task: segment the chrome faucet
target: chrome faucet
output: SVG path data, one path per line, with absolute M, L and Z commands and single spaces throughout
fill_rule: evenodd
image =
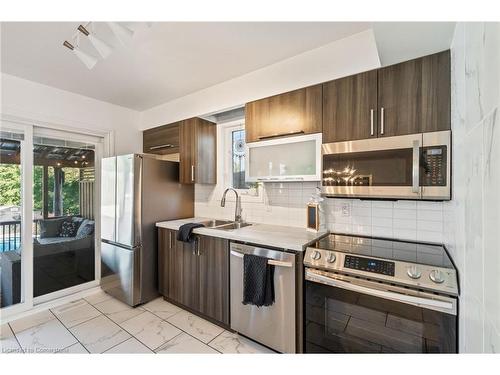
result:
M 228 191 L 232 191 L 235 193 L 236 197 L 235 218 L 235 222 L 240 223 L 242 222 L 242 213 L 241 202 L 241 198 L 236 190 L 232 188 L 227 188 L 224 192 L 221 201 L 221 207 L 225 207 L 226 195 Z

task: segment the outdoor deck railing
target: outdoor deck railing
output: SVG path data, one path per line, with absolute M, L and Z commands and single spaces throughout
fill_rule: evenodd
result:
M 0 243 L 0 252 L 15 250 L 20 246 L 21 242 L 21 221 L 19 220 L 17 221 L 6 221 L 0 222 L 0 236 L 1 234 Z M 36 238 L 38 236 L 39 228 L 39 219 L 35 219 L 33 222 L 33 231 Z

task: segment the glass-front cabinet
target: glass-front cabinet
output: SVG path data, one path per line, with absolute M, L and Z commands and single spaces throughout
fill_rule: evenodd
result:
M 306 135 L 293 137 L 288 137 L 252 143 L 247 143 L 247 156 L 246 181 L 251 182 L 282 181 L 321 181 L 321 134 Z

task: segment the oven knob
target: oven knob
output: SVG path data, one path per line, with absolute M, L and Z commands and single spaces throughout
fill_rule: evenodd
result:
M 321 254 L 320 252 L 316 250 L 316 251 L 313 252 L 312 257 L 313 260 L 319 260 L 321 258 Z
M 408 267 L 407 271 L 407 275 L 411 278 L 414 279 L 418 279 L 421 277 L 421 273 L 417 266 L 413 265 L 413 266 Z
M 329 253 L 328 257 L 327 258 L 327 262 L 330 263 L 334 263 L 336 259 L 336 257 L 334 253 Z
M 432 270 L 429 275 L 429 278 L 435 283 L 440 284 L 444 282 L 445 280 L 444 276 L 442 271 L 438 270 Z

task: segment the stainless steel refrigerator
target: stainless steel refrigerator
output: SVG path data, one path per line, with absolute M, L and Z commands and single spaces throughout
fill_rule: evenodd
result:
M 132 306 L 147 302 L 159 295 L 158 290 L 157 237 L 155 223 L 159 221 L 192 217 L 194 213 L 194 186 L 179 184 L 179 163 L 170 161 L 158 160 L 154 155 L 140 154 L 131 154 L 114 157 L 104 158 L 102 162 L 101 205 L 101 288 L 114 297 Z

